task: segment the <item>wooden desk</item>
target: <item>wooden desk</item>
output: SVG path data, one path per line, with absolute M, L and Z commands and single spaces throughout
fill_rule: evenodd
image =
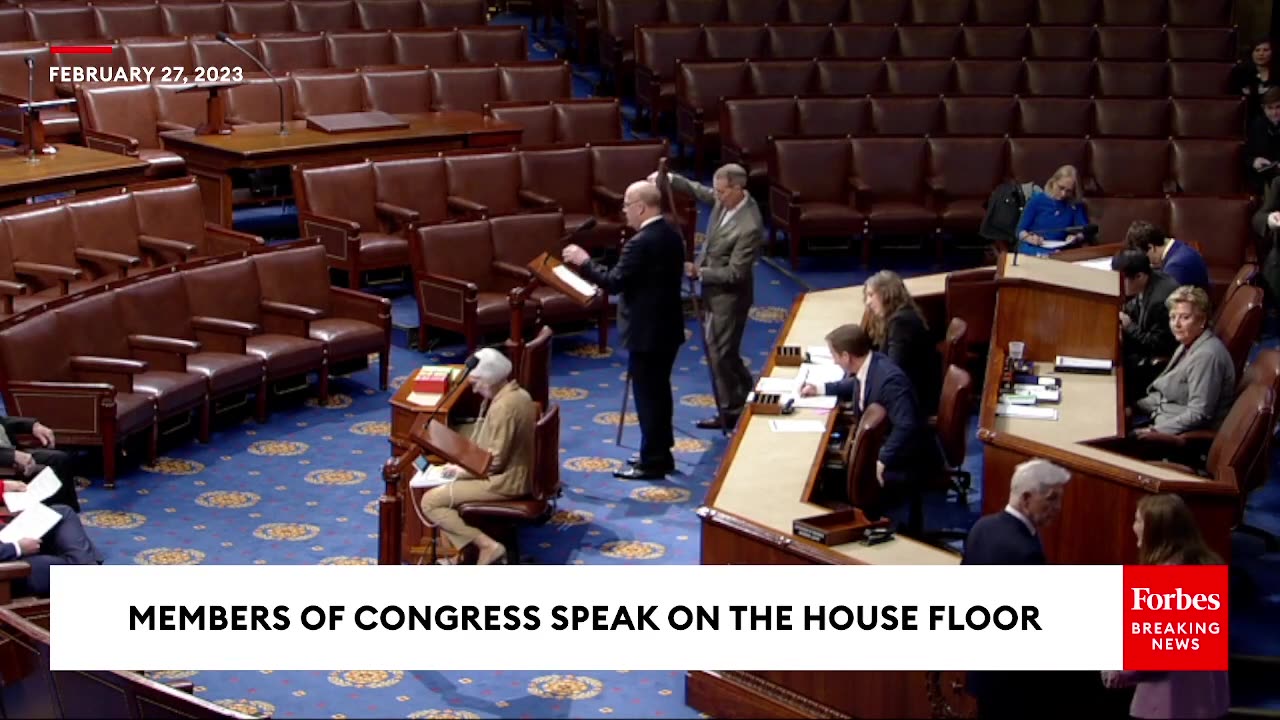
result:
M 139 159 L 73 145 L 56 144 L 57 154 L 39 156 L 39 162 L 29 163 L 26 155 L 13 152 L 0 152 L 0 206 L 25 202 L 29 198 L 47 194 L 70 191 L 82 191 L 126 184 L 142 181 L 148 166 L 146 162 Z
M 395 558 L 396 553 L 390 549 L 398 543 L 391 543 L 387 520 L 380 511 L 379 564 L 419 564 L 430 550 L 432 536 L 421 522 L 417 512 L 411 504 L 414 500 L 408 484 L 414 473 L 413 469 L 401 475 L 396 484 L 387 484 L 379 503 L 390 507 L 387 511 L 399 518 L 399 558 Z M 436 412 L 437 405 L 419 405 L 411 402 L 413 380 L 411 375 L 390 399 L 391 421 L 389 436 L 390 452 L 394 458 L 414 447 L 409 439 L 409 432 L 415 420 L 421 415 Z M 473 406 L 475 398 L 468 388 L 462 388 L 438 408 L 438 418 L 453 421 L 456 415 Z M 462 365 L 453 365 L 455 369 Z
M 1010 479 L 1017 464 L 1035 457 L 1049 459 L 1072 472 L 1073 477 L 1064 494 L 1062 516 L 1041 538 L 1050 562 L 1058 564 L 1114 564 L 1138 562 L 1131 526 L 1137 503 L 1146 494 L 1174 491 L 1187 501 L 1209 545 L 1226 559 L 1230 554 L 1230 528 L 1234 523 L 1239 491 L 1222 483 L 1154 465 L 1093 446 L 1089 442 L 1125 436 L 1123 363 L 1121 359 L 1118 313 L 1122 296 L 1118 273 L 1069 264 L 1076 261 L 1108 254 L 1100 245 L 1064 259 L 1069 262 L 1022 256 L 1015 268 L 1007 255 L 998 268 L 999 287 L 992 343 L 984 384 L 979 435 L 984 443 L 983 514 L 999 512 L 1007 501 Z M 1059 373 L 1063 388 L 1058 421 L 996 417 L 1000 377 L 1010 340 L 1024 340 L 1028 359 L 1036 360 L 1039 374 L 1052 374 L 1054 355 L 1069 355 L 1111 359 L 1116 369 L 1110 376 Z
M 278 122 L 236 126 L 232 134 L 196 136 L 191 130 L 160 133 L 164 148 L 184 156 L 189 173 L 197 178 L 202 190 L 207 220 L 229 227 L 232 223 L 232 171 L 312 163 L 342 163 L 383 156 L 438 151 L 468 147 L 509 146 L 519 142 L 523 130 L 518 125 L 496 121 L 476 113 L 461 111 L 443 112 L 397 116 L 409 122 L 406 128 L 331 134 L 308 128 L 305 120 L 286 123 L 290 134 L 280 136 Z
M 960 556 L 904 537 L 870 548 L 857 543 L 827 547 L 791 534 L 794 519 L 823 513 L 826 509 L 802 500 L 808 481 L 817 473 L 828 440 L 826 433 L 776 435 L 767 426 L 771 417 L 753 416 L 749 410 L 742 418 L 704 505 L 698 512 L 702 519 L 701 564 L 957 564 Z M 925 717 L 953 712 L 967 714 L 972 702 L 963 694 L 961 673 L 899 672 L 733 672 L 693 671 L 686 678 L 686 703 L 715 717 Z M 778 342 L 785 345 L 824 345 L 824 336 L 838 324 L 860 321 L 864 310 L 862 286 L 808 293 L 797 299 Z M 940 308 L 945 285 L 945 274 L 910 278 L 906 284 L 917 301 L 932 309 Z M 772 360 L 762 375 L 793 378 L 796 368 L 774 366 Z M 828 420 L 829 413 L 799 409 L 790 418 Z

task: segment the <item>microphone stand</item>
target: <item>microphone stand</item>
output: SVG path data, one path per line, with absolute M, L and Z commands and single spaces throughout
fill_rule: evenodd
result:
M 220 41 L 232 47 L 252 61 L 258 67 L 271 78 L 277 90 L 279 99 L 279 115 L 280 121 L 278 134 L 284 136 L 289 134 L 286 124 L 285 111 L 284 89 L 279 80 L 266 65 L 255 56 L 237 43 L 225 32 L 218 32 L 216 38 Z
M 36 148 L 36 135 L 34 123 L 38 122 L 38 116 L 33 104 L 35 102 L 34 87 L 35 63 L 33 57 L 29 55 L 24 58 L 28 73 L 28 105 L 26 109 L 28 145 L 28 163 L 39 163 L 38 153 L 44 148 Z

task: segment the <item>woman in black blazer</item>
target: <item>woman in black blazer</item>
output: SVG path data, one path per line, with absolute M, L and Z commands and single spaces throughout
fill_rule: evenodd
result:
M 877 350 L 885 354 L 904 371 L 912 383 L 922 415 L 934 415 L 938 404 L 941 386 L 941 361 L 924 317 L 898 274 L 885 270 L 874 274 L 864 285 L 867 330 Z

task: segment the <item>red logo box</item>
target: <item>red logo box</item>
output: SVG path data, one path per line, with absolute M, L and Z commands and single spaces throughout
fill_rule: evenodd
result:
M 1145 565 L 1124 567 L 1124 669 L 1134 671 L 1200 671 L 1228 669 L 1228 568 L 1222 565 L 1200 566 Z

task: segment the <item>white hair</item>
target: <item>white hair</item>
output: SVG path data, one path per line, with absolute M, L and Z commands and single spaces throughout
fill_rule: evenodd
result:
M 724 179 L 729 187 L 744 188 L 748 185 L 748 176 L 747 172 L 741 165 L 734 163 L 729 163 L 716 170 L 713 176 L 713 182 L 718 179 Z
M 482 348 L 473 355 L 479 361 L 470 375 L 485 383 L 495 385 L 504 381 L 510 376 L 513 366 L 509 359 L 495 348 Z
M 1032 459 L 1016 465 L 1010 484 L 1010 496 L 1011 502 L 1021 497 L 1026 493 L 1038 495 L 1058 487 L 1064 486 L 1071 478 L 1070 472 L 1045 459 Z

